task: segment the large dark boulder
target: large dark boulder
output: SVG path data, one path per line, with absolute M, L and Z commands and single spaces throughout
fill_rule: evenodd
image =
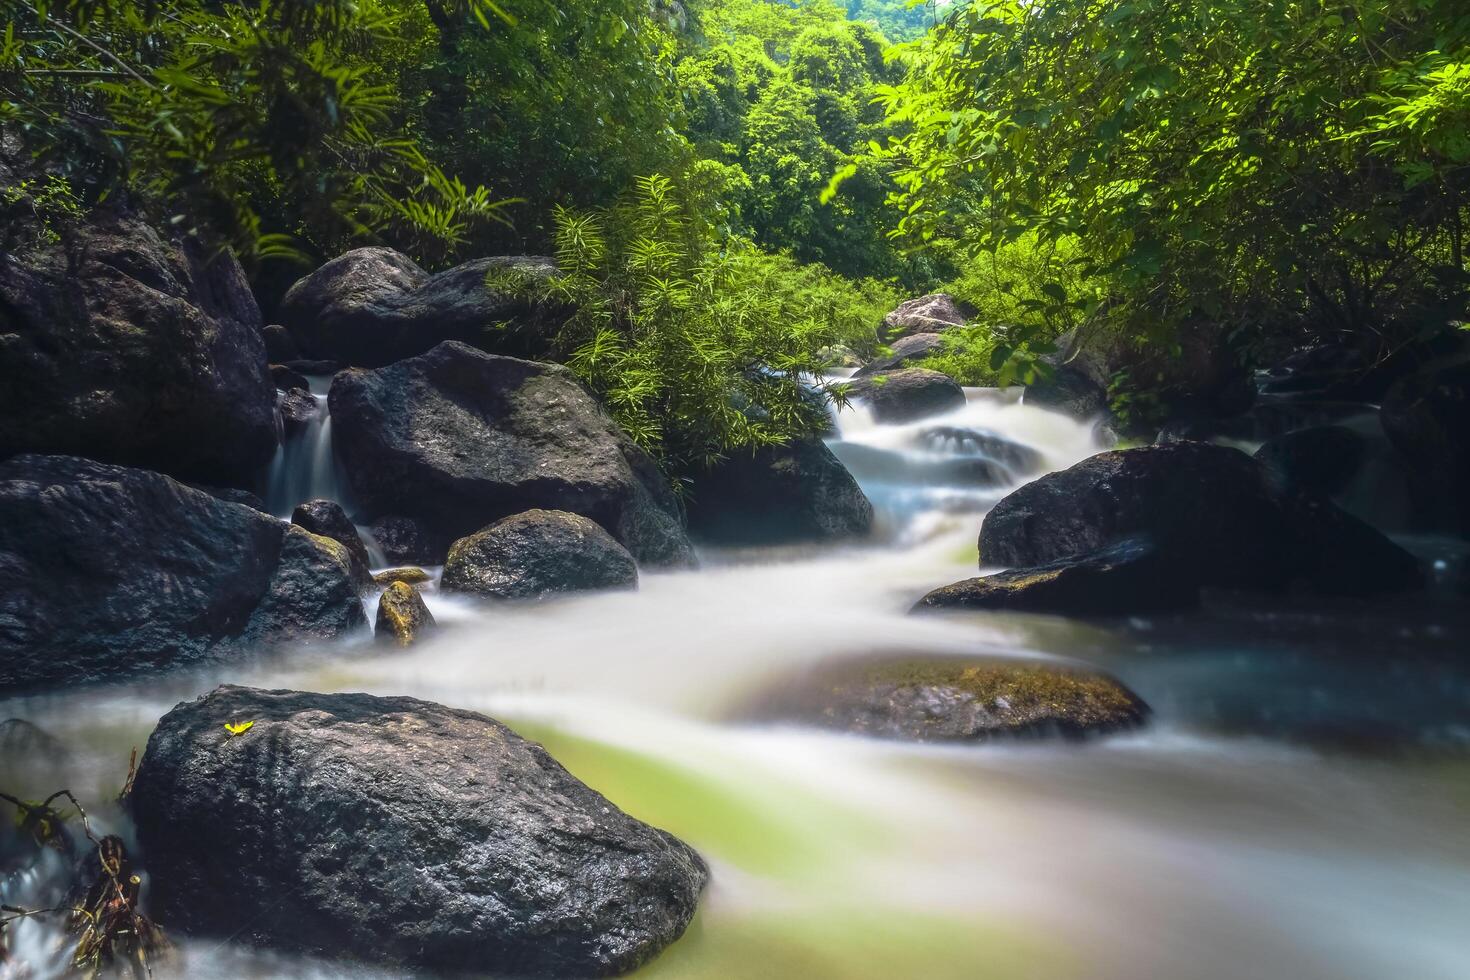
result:
M 313 534 L 332 539 L 344 547 L 351 559 L 354 579 L 362 589 L 372 584 L 371 563 L 367 549 L 357 529 L 340 505 L 331 500 L 315 499 L 297 505 L 292 512 L 291 522 Z
M 765 446 L 751 452 L 735 451 L 695 481 L 689 512 L 690 529 L 699 537 L 722 544 L 757 544 L 837 540 L 864 536 L 871 531 L 874 510 L 852 475 L 820 439 L 807 438 L 785 446 Z
M 1150 711 L 1141 699 L 1108 675 L 1047 662 L 987 659 L 974 657 L 881 655 L 819 665 L 803 676 L 783 679 L 779 687 L 763 694 L 752 714 L 762 720 L 799 723 L 878 737 L 918 741 L 967 742 L 1004 738 L 1056 735 L 1077 738 L 1139 727 Z
M 416 518 L 447 541 L 472 533 L 502 517 L 536 508 L 563 510 L 587 516 L 603 526 L 641 562 L 656 565 L 688 565 L 693 555 L 670 487 L 654 461 L 628 438 L 565 367 L 488 354 L 457 342 L 444 342 L 426 354 L 375 370 L 352 369 L 335 376 L 329 397 L 335 446 L 357 500 L 368 516 L 395 515 Z
M 920 368 L 906 368 L 900 370 L 856 378 L 848 386 L 848 394 L 868 405 L 877 421 L 887 423 L 904 423 L 955 410 L 963 406 L 966 400 L 963 389 L 949 377 L 941 373 Z
M 906 366 L 912 366 L 943 350 L 945 345 L 943 337 L 936 333 L 917 333 L 902 338 L 891 344 L 887 354 L 877 357 L 855 370 L 853 377 L 863 377 L 893 371 Z
M 557 274 L 554 261 L 540 256 L 485 257 L 431 276 L 403 254 L 384 247 L 367 247 L 345 253 L 297 282 L 283 299 L 280 315 L 297 347 L 305 357 L 332 360 L 354 366 L 377 367 L 420 354 L 445 340 L 457 340 L 488 350 L 520 356 L 543 357 L 551 351 L 555 335 L 573 311 L 558 301 L 536 298 L 536 288 Z
M 1283 488 L 1258 461 L 1235 449 L 1207 443 L 1179 442 L 1103 453 L 1022 486 L 1000 501 L 985 518 L 979 540 L 981 565 L 1028 568 L 1079 557 L 1136 538 L 1155 549 L 1168 572 L 1198 586 L 1276 589 L 1295 584 L 1333 592 L 1367 594 L 1411 588 L 1420 582 L 1416 560 L 1379 533 L 1321 498 Z
M 633 819 L 571 775 L 544 750 L 489 717 L 413 699 L 222 687 L 165 715 L 149 740 L 131 794 L 132 810 L 150 873 L 152 910 L 175 934 L 201 934 L 418 970 L 498 976 L 608 976 L 632 970 L 679 937 L 693 916 L 708 871 L 698 854 L 673 836 Z M 234 738 L 222 727 L 227 720 L 254 723 Z
M 964 580 L 929 592 L 915 605 L 914 612 L 937 610 L 1001 610 L 1082 616 L 1128 615 L 1190 607 L 1199 601 L 1199 586 L 1173 573 L 1154 548 L 1140 541 L 1127 541 L 1083 555 Z
M 344 548 L 244 505 L 226 502 L 157 474 L 73 457 L 22 455 L 0 464 L 0 687 L 69 682 L 231 655 L 276 644 L 328 640 L 366 624 Z
M 1404 460 L 1416 525 L 1420 528 L 1470 535 L 1470 359 L 1431 366 L 1392 385 L 1381 407 L 1381 422 L 1392 444 Z
M 0 458 L 23 452 L 65 453 L 155 469 L 185 479 L 247 486 L 270 460 L 276 446 L 275 392 L 268 373 L 259 312 L 235 257 L 189 238 L 166 239 L 130 212 L 101 207 L 62 234 L 60 242 L 0 253 L 0 444 Z
M 583 516 L 561 511 L 533 510 L 507 517 L 478 532 L 456 541 L 450 548 L 440 584 L 445 591 L 462 592 L 495 599 L 529 599 L 559 593 L 636 588 L 638 579 L 637 566 L 632 556 L 599 525 Z
M 881 333 L 887 340 L 894 340 L 921 333 L 939 334 L 965 324 L 968 318 L 966 309 L 949 294 L 930 294 L 903 302 L 883 318 Z

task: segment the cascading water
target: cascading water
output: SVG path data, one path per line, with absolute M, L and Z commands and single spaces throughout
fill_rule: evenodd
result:
M 1414 689 L 1372 645 L 1374 622 L 1331 628 L 1255 614 L 1242 621 L 1144 620 L 1109 628 L 1021 615 L 910 618 L 905 611 L 923 591 L 974 574 L 976 533 L 984 510 L 1012 484 L 1095 452 L 1088 426 L 1019 403 L 1007 393 L 973 390 L 959 411 L 912 425 L 878 426 L 859 406 L 841 412 L 833 445 L 873 499 L 884 529 L 878 542 L 807 552 L 707 554 L 701 571 L 644 575 L 638 593 L 593 595 L 529 605 L 484 606 L 430 591 L 426 598 L 445 631 L 408 651 L 358 645 L 10 700 L 0 715 L 29 718 L 73 748 L 69 760 L 40 774 L 48 784 L 64 777 L 85 800 L 115 795 L 129 756 L 171 704 L 222 683 L 412 695 L 493 714 L 546 745 L 568 768 L 634 815 L 676 833 L 710 860 L 713 882 L 687 935 L 638 974 L 643 977 L 1003 978 L 1271 977 L 1445 980 L 1470 976 L 1470 835 L 1466 835 L 1465 753 L 1384 760 L 1304 744 L 1289 723 L 1371 724 L 1414 712 L 1414 732 L 1467 741 L 1462 710 L 1470 691 L 1463 668 L 1427 672 L 1434 689 Z M 1156 707 L 1150 730 L 1082 745 L 1051 743 L 932 747 L 738 722 L 738 708 L 755 693 L 817 661 L 880 651 L 1080 658 L 1112 670 Z M 186 977 L 362 976 L 364 969 L 247 952 L 225 943 L 188 942 L 171 969 Z M 1417 622 L 1415 643 L 1454 650 L 1457 639 Z
M 297 504 L 315 499 L 327 499 L 341 504 L 350 514 L 353 510 L 347 483 L 334 454 L 331 418 L 327 403 L 327 392 L 331 380 L 330 376 L 310 376 L 311 395 L 316 405 L 315 413 L 301 431 L 281 440 L 267 472 L 266 505 L 271 514 L 289 520 Z M 387 560 L 368 527 L 359 526 L 358 530 L 374 568 L 388 565 Z
M 331 441 L 331 422 L 326 395 L 312 393 L 318 410 L 301 432 L 282 440 L 268 471 L 266 503 L 271 513 L 288 520 L 296 504 L 313 499 L 341 500 L 343 483 L 339 478 Z

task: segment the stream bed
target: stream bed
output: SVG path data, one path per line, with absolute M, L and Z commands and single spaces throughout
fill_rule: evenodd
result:
M 1236 978 L 1464 980 L 1470 966 L 1470 626 L 1458 606 L 1429 603 L 1378 607 L 1222 602 L 1188 614 L 1099 623 L 1005 614 L 913 618 L 906 611 L 927 590 L 975 574 L 977 532 L 983 512 L 1035 466 L 1060 469 L 1098 450 L 1088 426 L 975 389 L 952 416 L 904 426 L 876 426 L 859 407 L 843 411 L 833 443 L 877 508 L 879 532 L 863 546 L 706 552 L 700 571 L 644 575 L 638 593 L 591 595 L 528 605 L 488 606 L 430 591 L 425 596 L 443 631 L 411 650 L 376 648 L 366 636 L 347 644 L 0 701 L 0 717 L 30 720 L 68 747 L 67 755 L 16 771 L 40 792 L 66 785 L 85 801 L 115 798 L 134 750 L 171 706 L 223 683 L 412 696 L 488 713 L 544 744 L 568 769 L 628 812 L 689 842 L 710 862 L 713 880 L 686 935 L 635 976 L 679 978 Z M 1086 662 L 1114 673 L 1156 709 L 1149 728 L 1093 741 L 915 745 L 745 722 L 742 713 L 761 691 L 828 659 L 889 652 L 1051 658 Z M 241 949 L 227 941 L 187 941 L 162 974 L 192 977 L 360 977 L 392 974 Z M 1000 485 L 960 481 L 943 463 L 978 451 L 956 429 L 998 435 L 1030 451 Z M 48 941 L 42 924 L 16 926 L 17 948 Z M 99 803 L 93 821 L 116 829 L 121 817 Z M 322 471 L 321 445 L 296 450 Z M 25 882 L 3 881 L 0 897 L 21 892 Z

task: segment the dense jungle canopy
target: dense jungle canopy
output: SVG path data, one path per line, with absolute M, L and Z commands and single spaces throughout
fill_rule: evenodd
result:
M 602 388 L 646 441 L 687 459 L 801 432 L 816 424 L 789 387 L 748 380 L 756 363 L 808 372 L 879 343 L 870 326 L 897 295 L 944 289 L 973 314 L 934 363 L 964 382 L 1035 381 L 1083 347 L 1097 354 L 1119 419 L 1156 424 L 1192 404 L 1217 402 L 1216 377 L 1321 339 L 1348 345 L 1371 364 L 1403 354 L 1465 313 L 1465 228 L 1470 187 L 1470 13 L 1450 0 L 1324 2 L 1269 0 L 1049 0 L 1045 3 L 792 0 L 296 0 L 10 2 L 0 60 L 0 126 L 39 176 L 6 190 L 5 208 L 39 217 L 33 235 L 117 194 L 139 201 L 161 225 L 230 244 L 243 257 L 267 313 L 301 271 L 364 242 L 392 245 L 432 270 L 492 252 L 557 252 L 616 300 L 567 339 L 565 355 Z M 709 409 L 740 386 L 772 413 Z M 652 180 L 665 217 L 638 225 Z

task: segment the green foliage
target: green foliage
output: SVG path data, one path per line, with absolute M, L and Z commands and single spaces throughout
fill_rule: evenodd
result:
M 588 207 L 608 205 L 639 173 L 681 171 L 693 155 L 680 131 L 684 111 L 673 66 L 678 8 L 642 0 L 499 0 L 498 7 L 513 23 L 492 22 L 489 31 L 450 5 L 412 0 L 381 0 L 396 12 L 399 48 L 381 72 L 412 110 L 406 123 L 432 161 L 471 185 L 483 184 L 502 196 L 524 202 L 514 209 L 516 235 L 486 224 L 468 254 L 524 249 L 526 237 L 538 244 L 549 239 L 551 207 L 558 202 Z
M 398 21 L 390 5 L 376 0 L 326 0 L 308 5 L 286 0 L 237 3 L 179 0 L 141 5 L 117 0 L 21 3 L 10 17 L 0 55 L 0 124 L 22 136 L 28 149 L 100 198 L 125 185 L 155 202 L 167 202 L 170 224 L 225 233 L 247 256 L 299 255 L 303 244 L 330 253 L 359 238 L 386 234 L 431 260 L 464 242 L 473 223 L 498 217 L 500 205 L 443 173 L 402 130 L 396 93 L 378 77 L 383 52 L 394 44 Z M 478 3 L 464 6 L 466 16 L 489 9 Z
M 48 174 L 43 180 L 24 179 L 15 184 L 0 187 L 0 217 L 4 222 L 5 232 L 0 251 L 9 251 L 28 245 L 49 245 L 60 241 L 60 230 L 85 216 L 86 210 L 63 177 Z
M 1083 316 L 1105 315 L 1138 346 L 1164 344 L 1182 324 L 1224 322 L 1241 334 L 1349 333 L 1380 354 L 1431 323 L 1464 310 L 1467 281 L 1463 237 L 1470 183 L 1467 76 L 1470 17 L 1452 0 L 1354 0 L 1333 4 L 1232 0 L 1202 4 L 1184 0 L 1004 0 L 960 5 L 911 54 L 908 80 L 881 92 L 897 136 L 875 159 L 898 175 L 899 232 L 917 244 L 963 243 L 962 255 L 993 251 L 1030 233 L 1039 243 L 1075 241 L 1087 277 L 1101 276 L 1109 288 L 1105 304 L 1074 307 Z M 1080 301 L 1059 278 L 1067 302 Z
M 926 260 L 909 260 L 887 239 L 895 220 L 884 201 L 895 188 L 884 170 L 856 157 L 886 132 L 881 111 L 873 102 L 876 86 L 898 78 L 887 58 L 888 42 L 867 25 L 848 20 L 842 8 L 829 0 L 777 4 L 768 0 L 698 0 L 694 5 L 698 42 L 687 45 L 677 69 L 689 110 L 688 137 L 702 155 L 740 168 L 746 179 L 735 184 L 730 202 L 734 226 L 768 250 L 788 252 L 800 260 L 819 262 L 846 276 L 901 279 L 910 289 L 929 284 L 934 272 Z M 823 193 L 834 173 L 847 175 L 841 196 Z
M 1002 386 L 1018 381 L 1029 383 L 1048 370 L 1044 357 L 1056 352 L 1055 340 L 1067 332 L 1088 328 L 1110 292 L 1106 280 L 1086 268 L 1089 264 L 1075 236 L 1047 240 L 1033 232 L 974 256 L 944 290 L 975 311 L 966 327 L 945 333 L 945 349 L 932 357 L 928 365 L 970 385 Z
M 556 215 L 556 257 L 564 274 L 547 287 L 580 307 L 559 341 L 572 368 L 603 398 L 618 421 L 638 443 L 660 457 L 670 473 L 687 473 L 737 449 L 777 444 L 820 431 L 826 425 L 826 385 L 817 377 L 828 364 L 826 351 L 836 345 L 873 346 L 875 325 L 894 297 L 877 285 L 854 286 L 822 269 L 763 253 L 716 230 L 669 177 L 640 177 L 632 194 L 610 209 L 591 213 L 559 208 Z
M 915 41 L 944 17 L 950 5 L 946 0 L 847 0 L 846 5 L 847 16 L 852 20 L 871 24 L 892 42 Z

